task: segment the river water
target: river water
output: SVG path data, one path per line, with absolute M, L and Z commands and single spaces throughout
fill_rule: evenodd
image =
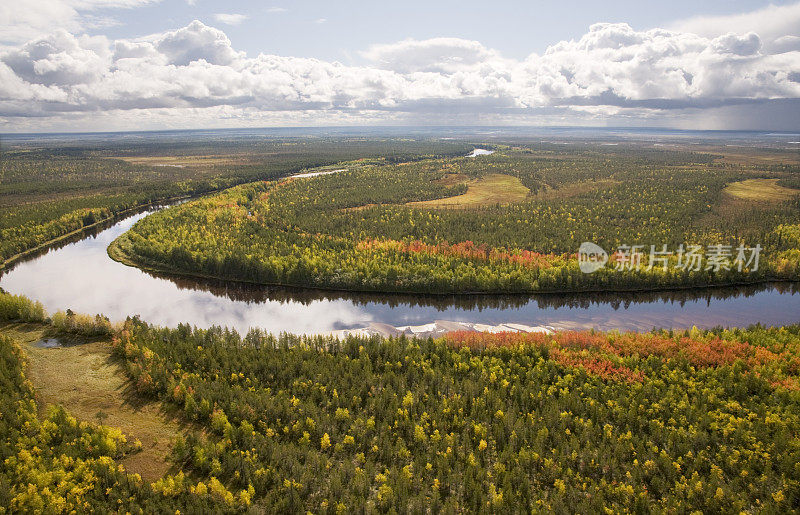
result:
M 0 277 L 0 288 L 41 301 L 49 312 L 68 309 L 89 314 L 102 313 L 114 321 L 136 314 L 154 324 L 172 326 L 185 322 L 201 327 L 224 325 L 245 333 L 250 327 L 260 327 L 273 332 L 322 333 L 363 327 L 376 322 L 397 326 L 430 324 L 436 320 L 459 321 L 494 325 L 508 323 L 576 329 L 581 328 L 647 330 L 657 327 L 673 328 L 727 326 L 745 326 L 751 324 L 779 325 L 800 322 L 800 285 L 786 284 L 653 294 L 501 296 L 432 297 L 378 294 L 350 294 L 247 285 L 155 275 L 115 262 L 107 256 L 106 247 L 140 219 L 149 214 L 151 210 L 127 218 L 83 237 L 17 264 Z

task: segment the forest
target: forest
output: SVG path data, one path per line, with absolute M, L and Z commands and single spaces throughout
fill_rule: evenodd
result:
M 249 492 L 240 492 L 236 497 L 217 480 L 192 481 L 180 472 L 153 484 L 146 482 L 137 474 L 128 474 L 117 461 L 120 457 L 141 451 L 141 442 L 130 440 L 116 428 L 79 421 L 60 406 L 50 406 L 41 418 L 31 381 L 27 378 L 25 356 L 19 345 L 7 336 L 0 334 L 0 423 L 0 512 L 5 513 L 151 513 L 178 508 L 192 512 L 234 513 L 244 511 L 250 504 Z
M 441 340 L 305 339 L 252 332 L 244 338 L 225 330 L 159 329 L 129 319 L 115 344 L 139 390 L 182 406 L 187 416 L 211 425 L 216 434 L 208 440 L 179 443 L 175 457 L 187 465 L 229 480 L 237 489 L 251 485 L 269 511 L 334 511 L 333 500 L 350 510 L 420 511 L 427 507 L 449 511 L 579 511 L 722 511 L 777 510 L 797 505 L 799 463 L 797 394 L 798 327 L 770 330 L 637 334 L 562 333 L 557 335 L 453 334 Z
M 451 332 L 435 338 L 274 334 L 256 328 L 243 335 L 227 328 L 157 327 L 132 314 L 124 322 L 68 310 L 48 313 L 39 301 L 0 291 L 0 512 L 250 513 L 549 512 L 791 512 L 800 508 L 800 326 L 664 330 L 641 333 L 584 331 L 525 333 Z M 797 167 L 728 162 L 713 153 L 603 145 L 496 144 L 492 155 L 464 158 L 471 145 L 413 140 L 386 154 L 384 141 L 275 141 L 208 143 L 174 141 L 147 148 L 105 143 L 77 148 L 20 146 L 4 154 L 0 196 L 6 258 L 146 202 L 205 194 L 142 219 L 108 248 L 111 257 L 149 270 L 247 282 L 357 291 L 450 293 L 660 289 L 800 278 L 800 202 L 796 193 Z M 32 377 L 38 337 L 22 342 L 19 335 L 29 331 L 98 353 L 124 385 L 104 392 L 134 406 L 151 404 L 174 420 L 158 476 L 141 475 L 135 458 L 153 450 L 97 413 L 82 418 L 56 400 L 47 404 Z M 677 254 L 666 257 L 665 266 L 618 269 L 619 253 L 592 275 L 581 272 L 576 251 L 585 240 L 612 251 L 622 245 L 763 246 L 759 267 L 731 260 L 727 269 L 679 269 Z
M 606 332 L 504 333 L 452 332 L 437 338 L 275 335 L 257 328 L 244 335 L 223 327 L 157 327 L 133 315 L 123 322 L 70 310 L 48 313 L 39 301 L 0 291 L 0 512 L 250 513 L 549 512 L 788 512 L 800 509 L 800 326 Z M 3 152 L 0 204 L 3 259 L 146 203 L 187 196 L 199 197 L 143 218 L 109 247 L 111 257 L 149 270 L 246 282 L 342 290 L 413 293 L 514 292 L 662 289 L 800 278 L 800 201 L 797 195 L 797 167 L 728 162 L 713 153 L 597 145 L 495 144 L 493 154 L 468 159 L 469 144 L 411 140 L 387 153 L 385 140 L 284 140 L 216 143 L 169 141 L 147 147 L 102 143 L 74 148 L 23 145 Z M 72 345 L 101 344 L 104 363 L 121 374 L 127 402 L 156 404 L 182 430 L 169 434 L 163 475 L 143 478 L 132 461 L 150 448 L 115 425 L 79 417 L 58 402 L 45 403 L 33 380 L 28 356 L 37 350 L 17 338 L 30 329 Z M 623 245 L 763 246 L 758 270 L 750 263 L 718 269 L 679 269 L 677 255 L 668 256 L 663 266 L 618 269 L 619 253 L 592 275 L 581 272 L 576 251 L 585 240 L 612 251 Z
M 530 145 L 497 146 L 494 154 L 475 158 L 451 157 L 353 167 L 343 165 L 340 172 L 312 177 L 250 183 L 146 217 L 111 245 L 109 252 L 114 259 L 155 271 L 248 282 L 340 290 L 424 293 L 505 293 L 650 290 L 800 279 L 800 190 L 789 187 L 797 180 L 797 168 L 726 162 L 714 154 L 631 146 L 609 147 L 585 145 L 566 148 Z M 582 242 L 594 242 L 611 254 L 607 265 L 593 274 L 581 273 L 577 253 Z M 621 248 L 636 245 L 645 250 L 641 266 L 622 266 Z M 707 262 L 687 267 L 681 251 L 692 248 L 705 249 Z M 667 249 L 670 255 L 652 267 L 647 251 Z M 728 252 L 723 262 L 712 265 L 710 248 Z M 737 249 L 752 250 L 759 245 L 758 264 Z
M 0 505 L 11 511 L 126 511 L 132 513 L 213 511 L 318 513 L 443 511 L 512 512 L 787 512 L 800 508 L 800 377 L 800 327 L 667 331 L 644 333 L 567 332 L 546 334 L 456 332 L 437 339 L 275 336 L 255 329 L 243 337 L 227 329 L 160 328 L 133 318 L 109 330 L 110 344 L 137 395 L 173 407 L 194 431 L 174 439 L 170 460 L 173 466 L 165 477 L 148 483 L 120 466 L 118 459 L 140 451 L 141 444 L 110 427 L 79 421 L 62 408 L 52 408 L 40 419 L 20 345 L 0 334 L 0 411 L 1 440 Z M 0 318 L 54 324 L 56 320 L 27 299 L 0 293 Z M 96 334 L 91 327 L 53 327 L 52 331 Z
M 270 180 L 301 170 L 352 160 L 377 160 L 381 162 L 463 154 L 469 147 L 462 143 L 435 142 L 425 139 L 389 142 L 380 138 L 254 138 L 229 138 L 210 142 L 206 139 L 194 140 L 186 137 L 137 142 L 100 139 L 56 144 L 21 142 L 0 144 L 0 264 L 5 265 L 7 260 L 80 229 L 152 203 L 194 196 L 257 180 Z

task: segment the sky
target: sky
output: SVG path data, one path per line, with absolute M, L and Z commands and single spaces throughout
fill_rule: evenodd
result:
M 800 131 L 800 1 L 725 0 L 654 2 L 628 1 L 416 1 L 392 2 L 288 0 L 281 2 L 190 0 L 38 0 L 0 3 L 0 132 L 92 131 L 240 127 L 356 125 L 514 125 L 643 126 L 691 129 Z

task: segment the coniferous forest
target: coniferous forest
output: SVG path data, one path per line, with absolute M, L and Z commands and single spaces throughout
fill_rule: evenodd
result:
M 93 140 L 70 145 L 56 143 L 30 146 L 26 144 L 0 145 L 0 261 L 4 262 L 24 252 L 70 233 L 153 203 L 194 196 L 257 180 L 272 180 L 303 168 L 328 165 L 352 159 L 376 159 L 382 161 L 414 159 L 424 156 L 464 154 L 469 146 L 458 143 L 436 143 L 424 140 L 394 142 L 390 147 L 385 140 L 359 138 L 309 142 L 303 139 L 224 138 L 219 140 L 189 139 L 184 137 L 141 142 Z
M 800 0 L 547 2 L 330 2 L 175 0 L 0 0 L 0 514 L 217 515 L 800 514 Z
M 453 333 L 438 339 L 276 336 L 255 329 L 243 337 L 226 329 L 157 328 L 132 317 L 111 332 L 111 348 L 139 396 L 171 405 L 196 430 L 172 443 L 170 474 L 150 484 L 120 467 L 116 461 L 142 446 L 110 427 L 78 421 L 61 407 L 39 417 L 21 348 L 6 336 L 0 337 L 3 366 L 0 498 L 10 511 L 119 511 L 139 513 L 175 511 L 244 511 L 337 513 L 406 511 L 557 512 L 635 511 L 786 512 L 800 504 L 799 384 L 800 327 L 641 333 L 564 332 L 555 334 Z M 0 315 L 5 319 L 43 320 L 55 331 L 97 335 L 104 324 L 63 326 L 49 320 L 31 300 L 0 295 Z
M 786 195 L 768 203 L 748 198 L 758 187 L 797 177 L 797 169 L 777 170 L 718 163 L 710 154 L 628 148 L 611 151 L 512 147 L 489 156 L 449 158 L 366 166 L 313 177 L 251 183 L 148 217 L 113 244 L 111 257 L 156 270 L 250 282 L 346 290 L 430 293 L 638 290 L 730 284 L 800 278 L 800 190 L 779 187 Z M 591 275 L 580 272 L 577 252 L 582 242 L 594 242 L 612 254 L 607 266 Z M 640 245 L 640 267 L 629 257 L 617 257 L 615 249 Z M 677 250 L 697 247 L 704 262 L 689 263 Z M 725 249 L 721 262 L 708 261 L 710 249 Z M 671 253 L 662 261 L 650 261 L 650 251 Z M 750 259 L 756 244 L 760 249 L 758 264 Z
M 60 307 L 49 312 L 39 300 L 0 290 L 0 513 L 399 513 L 792 512 L 800 509 L 800 326 L 697 329 L 691 326 L 641 331 L 552 330 L 450 331 L 427 337 L 357 333 L 303 335 L 256 328 L 241 333 L 226 327 L 156 326 L 133 313 L 119 319 Z M 15 148 L 2 163 L 2 251 L 12 274 L 17 255 L 151 202 L 184 197 L 186 201 L 145 216 L 102 251 L 104 256 L 148 271 L 270 285 L 373 292 L 401 304 L 421 293 L 508 293 L 649 290 L 797 280 L 800 273 L 800 202 L 797 167 L 729 159 L 716 153 L 632 145 L 554 145 L 525 141 L 493 142 L 493 154 L 465 158 L 471 143 L 417 139 L 400 142 L 379 139 L 318 141 L 284 140 L 132 147 Z M 608 262 L 594 273 L 582 272 L 577 249 L 588 240 L 608 251 Z M 659 250 L 701 248 L 702 264 L 687 266 L 688 253 L 661 253 L 659 262 L 647 267 L 649 246 Z M 644 261 L 633 267 L 622 249 L 640 244 Z M 710 267 L 712 248 L 727 249 L 726 260 Z M 760 261 L 735 255 L 740 247 L 751 253 L 758 244 Z M 266 290 L 267 299 L 287 300 Z

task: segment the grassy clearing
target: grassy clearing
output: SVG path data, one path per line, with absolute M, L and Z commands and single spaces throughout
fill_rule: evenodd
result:
M 0 332 L 7 334 L 22 344 L 29 363 L 29 376 L 36 390 L 40 410 L 44 413 L 49 405 L 62 405 L 77 418 L 118 428 L 130 438 L 139 440 L 142 444 L 142 451 L 128 456 L 120 461 L 128 471 L 138 473 L 146 480 L 151 481 L 162 477 L 171 467 L 164 459 L 169 453 L 174 437 L 185 432 L 185 428 L 172 416 L 164 412 L 160 403 L 145 401 L 135 395 L 134 389 L 119 364 L 112 359 L 109 342 L 102 340 L 80 343 L 68 344 L 60 337 L 65 347 L 44 348 L 37 345 L 46 335 L 44 326 L 37 324 L 10 324 L 0 327 Z
M 425 208 L 460 208 L 465 209 L 518 202 L 524 200 L 529 193 L 529 189 L 523 185 L 517 177 L 501 174 L 489 174 L 468 185 L 468 191 L 461 195 L 434 200 L 410 202 L 407 206 Z
M 211 168 L 217 166 L 230 166 L 250 164 L 256 161 L 256 156 L 244 155 L 198 155 L 182 156 L 177 156 L 110 156 L 109 159 L 118 159 L 131 164 L 159 167 L 186 168 Z
M 798 194 L 800 194 L 800 190 L 783 187 L 776 184 L 779 179 L 749 179 L 743 181 L 732 183 L 725 187 L 724 192 L 736 198 L 760 202 L 788 200 Z

